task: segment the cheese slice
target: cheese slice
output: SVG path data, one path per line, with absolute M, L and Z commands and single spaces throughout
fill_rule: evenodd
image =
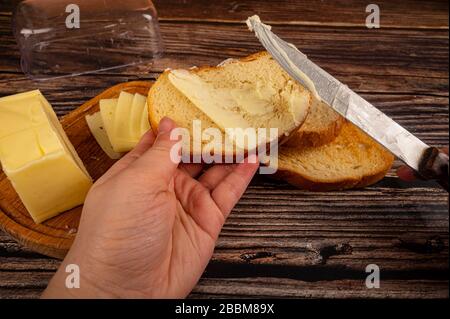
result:
M 40 91 L 37 90 L 6 97 L 0 99 L 0 161 L 4 172 L 7 176 L 35 222 L 39 223 L 60 213 L 83 203 L 87 193 L 92 185 L 92 180 L 73 146 L 70 142 L 50 105 Z
M 134 138 L 137 141 L 139 141 L 142 135 L 141 130 L 141 119 L 143 112 L 144 108 L 146 108 L 146 97 L 140 94 L 136 93 L 134 96 L 132 104 L 130 119 L 130 137 Z
M 129 125 L 128 126 L 129 115 L 122 113 L 121 115 L 117 115 L 117 117 L 121 118 L 126 122 L 122 131 L 123 133 L 122 135 L 118 135 L 115 130 L 116 118 L 116 114 L 118 110 L 118 99 L 102 99 L 99 103 L 100 107 L 100 111 L 103 123 L 106 130 L 107 135 L 113 148 L 114 152 L 119 153 L 127 152 L 133 148 L 137 143 L 135 139 L 131 139 L 128 137 Z
M 109 139 L 114 151 L 117 152 L 115 147 L 113 146 L 117 144 L 116 143 L 114 131 L 114 120 L 117 103 L 118 99 L 103 99 L 99 101 L 100 112 L 103 124 Z
M 114 120 L 113 133 L 115 142 L 112 143 L 113 147 L 116 152 L 126 152 L 132 149 L 137 143 L 135 138 L 130 135 L 130 130 L 129 126 L 131 115 L 132 106 L 134 95 L 126 92 L 122 91 L 119 96 L 116 108 L 114 115 Z
M 107 134 L 106 129 L 101 116 L 100 112 L 93 113 L 95 114 L 85 116 L 86 121 L 90 130 L 97 142 L 105 153 L 112 159 L 119 159 L 121 156 L 121 154 L 114 151 L 113 147 Z
M 148 109 L 148 107 L 146 103 L 144 106 L 143 112 L 141 116 L 141 136 L 145 134 L 150 128 Z

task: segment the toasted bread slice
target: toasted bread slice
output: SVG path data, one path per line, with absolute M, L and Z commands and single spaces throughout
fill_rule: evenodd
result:
M 349 122 L 345 121 L 339 134 L 333 142 L 317 147 L 307 147 L 299 148 L 283 146 L 279 149 L 279 155 L 278 170 L 275 176 L 301 188 L 316 191 L 325 191 L 364 187 L 377 182 L 383 178 L 392 165 L 394 157 L 386 150 L 358 128 Z
M 217 113 L 234 112 L 237 117 L 236 126 L 241 127 L 239 123 L 248 123 L 248 127 L 259 128 L 278 127 L 278 136 L 280 144 L 301 126 L 306 118 L 311 100 L 311 93 L 296 82 L 264 51 L 239 60 L 234 60 L 220 66 L 196 68 L 189 70 L 167 70 L 161 75 L 152 87 L 148 96 L 149 118 L 152 129 L 157 130 L 159 121 L 165 116 L 172 118 L 179 126 L 190 130 L 192 139 L 193 120 L 200 120 L 202 130 L 212 127 L 224 130 L 221 119 L 217 117 Z M 257 101 L 251 108 L 242 106 L 249 101 Z M 207 104 L 203 111 L 199 106 L 201 98 Z M 189 96 L 191 91 L 201 88 L 194 96 Z M 186 84 L 187 90 L 177 83 Z M 196 85 L 189 84 L 189 79 L 196 83 Z M 213 109 L 220 111 L 206 114 Z M 209 90 L 215 94 L 203 94 Z M 224 105 L 223 100 L 229 101 L 228 105 Z M 228 123 L 235 123 L 228 118 Z M 224 99 L 216 98 L 223 95 Z M 260 111 L 259 104 L 264 110 Z
M 310 108 L 310 110 L 306 119 L 302 126 L 293 135 L 286 143 L 287 146 L 300 148 L 305 147 L 315 146 L 315 147 L 330 143 L 338 136 L 345 121 L 346 120 L 331 108 L 322 102 L 313 99 Z

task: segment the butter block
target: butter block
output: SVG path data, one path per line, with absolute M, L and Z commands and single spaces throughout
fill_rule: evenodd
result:
M 73 146 L 70 142 L 50 105 L 40 91 L 36 90 L 11 96 L 0 98 L 0 160 L 2 168 L 35 222 L 39 223 L 60 213 L 83 203 L 87 193 L 92 185 L 92 180 Z
M 32 126 L 36 126 L 47 122 L 47 117 L 40 101 L 35 99 L 29 99 L 27 95 L 21 95 L 15 100 L 8 97 L 8 99 L 2 97 L 1 102 L 2 115 L 0 118 L 0 137 L 2 137 L 27 129 Z
M 47 150 L 51 153 L 51 150 L 59 149 L 57 143 L 52 143 L 50 133 L 48 127 L 42 126 L 20 131 L 14 134 L 11 134 L 4 137 L 0 138 L 0 157 L 2 160 L 2 167 L 5 172 L 17 170 L 29 163 L 40 159 L 45 154 Z M 44 138 L 40 141 L 43 136 Z
M 82 204 L 92 184 L 92 180 L 87 176 L 83 174 L 70 155 L 61 151 L 62 152 L 53 153 L 39 159 L 30 163 L 21 169 L 13 171 L 9 171 L 7 175 L 16 191 L 35 222 L 40 223 L 65 211 Z

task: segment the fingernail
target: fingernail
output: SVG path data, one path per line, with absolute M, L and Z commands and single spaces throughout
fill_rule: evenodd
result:
M 170 118 L 166 117 L 163 117 L 160 122 L 158 126 L 158 133 L 163 133 L 170 132 L 174 125 L 173 126 L 173 122 Z

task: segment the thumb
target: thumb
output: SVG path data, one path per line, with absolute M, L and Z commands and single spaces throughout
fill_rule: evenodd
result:
M 176 125 L 169 117 L 164 117 L 160 122 L 158 128 L 158 134 L 151 148 L 149 149 L 141 156 L 132 165 L 144 171 L 151 170 L 154 177 L 157 178 L 165 178 L 168 182 L 174 174 L 180 162 L 180 158 L 179 154 L 181 150 L 181 142 L 176 138 L 171 138 L 171 134 L 174 129 L 176 129 Z

